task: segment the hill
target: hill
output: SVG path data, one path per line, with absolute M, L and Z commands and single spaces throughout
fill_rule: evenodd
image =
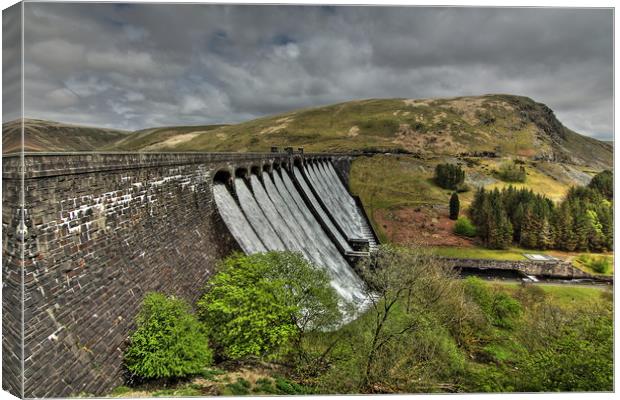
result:
M 89 151 L 100 150 L 105 146 L 118 141 L 131 133 L 126 131 L 83 126 L 33 119 L 24 119 L 24 149 L 31 152 L 46 151 Z M 21 122 L 17 120 L 2 124 L 2 139 L 3 153 L 13 153 L 21 150 Z
M 128 150 L 151 151 L 161 151 L 173 148 L 186 142 L 208 133 L 212 130 L 227 126 L 225 125 L 206 125 L 202 126 L 182 126 L 153 128 L 136 131 L 120 140 L 118 142 L 110 143 L 104 147 L 104 150 Z
M 138 142 L 128 138 L 119 142 L 113 147 L 120 150 L 207 151 L 268 151 L 271 146 L 286 146 L 303 147 L 308 151 L 327 151 L 396 150 L 427 155 L 465 155 L 492 154 L 502 157 L 511 156 L 589 166 L 597 168 L 608 168 L 612 165 L 613 148 L 610 144 L 578 134 L 563 126 L 548 107 L 529 98 L 509 95 L 483 95 L 485 96 L 435 99 L 369 99 L 299 110 L 228 126 L 188 127 L 195 131 L 189 135 L 186 127 L 166 129 L 166 141 L 149 138 L 161 134 L 161 130 L 143 131 Z M 151 143 L 158 143 L 154 149 Z

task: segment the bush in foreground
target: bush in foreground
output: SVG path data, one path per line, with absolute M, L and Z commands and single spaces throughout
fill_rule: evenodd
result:
M 130 344 L 125 353 L 125 362 L 127 369 L 133 374 L 144 379 L 173 378 L 179 378 L 194 374 L 199 372 L 212 361 L 212 353 L 208 345 L 208 339 L 201 324 L 191 312 L 190 306 L 184 300 L 158 293 L 148 293 L 145 298 L 137 318 L 137 328 L 130 338 Z
M 270 252 L 261 254 L 247 255 L 237 254 L 229 257 L 220 264 L 219 271 L 209 283 L 206 293 L 197 304 L 200 318 L 206 325 L 212 340 L 219 345 L 218 349 L 224 357 L 235 359 L 251 356 L 274 358 L 289 353 L 292 349 L 291 343 L 296 343 L 295 350 L 300 351 L 300 343 L 305 332 L 334 326 L 340 319 L 337 296 L 326 273 L 308 262 L 300 254 L 285 252 Z

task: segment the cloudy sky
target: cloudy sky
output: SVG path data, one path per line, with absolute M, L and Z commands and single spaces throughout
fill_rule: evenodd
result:
M 89 4 L 25 3 L 25 94 L 26 116 L 68 122 L 127 129 L 184 124 L 232 123 L 298 108 L 363 98 L 396 97 L 420 98 L 503 93 L 526 95 L 550 106 L 565 125 L 581 133 L 604 139 L 612 138 L 613 96 L 613 17 L 610 9 L 514 9 L 379 7 L 249 6 L 133 4 Z M 17 114 L 6 109 L 4 120 L 15 118 Z

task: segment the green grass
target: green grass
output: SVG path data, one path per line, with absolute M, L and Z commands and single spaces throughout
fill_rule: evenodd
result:
M 487 187 L 488 189 L 492 189 L 496 188 L 501 189 L 512 186 L 518 189 L 530 189 L 537 193 L 542 194 L 554 201 L 561 201 L 564 197 L 571 185 L 556 180 L 542 171 L 532 164 L 526 164 L 525 167 L 527 176 L 526 177 L 526 181 L 522 183 L 518 182 L 506 182 L 500 181 Z M 489 166 L 493 166 L 499 169 L 499 162 L 489 162 Z
M 352 164 L 350 174 L 350 190 L 360 197 L 375 229 L 383 242 L 388 238 L 380 225 L 376 222 L 375 213 L 379 210 L 389 211 L 404 208 L 414 208 L 422 206 L 437 205 L 447 207 L 451 192 L 438 187 L 433 180 L 435 166 L 439 163 L 448 162 L 455 162 L 454 158 L 436 157 L 429 159 L 420 159 L 411 155 L 376 155 L 371 157 L 365 156 L 356 158 Z M 544 170 L 549 166 L 543 163 L 526 162 L 527 180 L 523 183 L 507 183 L 494 179 L 494 172 L 505 159 L 464 158 L 466 176 L 476 177 L 474 182 L 487 182 L 486 189 L 514 187 L 530 189 L 555 201 L 563 199 L 570 186 L 579 184 L 559 164 L 554 178 Z M 465 215 L 475 193 L 475 187 L 459 195 L 461 206 L 461 215 Z M 482 258 L 495 258 L 492 254 L 482 254 Z M 523 256 L 511 259 L 523 260 Z
M 612 255 L 597 254 L 583 253 L 578 256 L 573 258 L 572 262 L 573 266 L 593 275 L 613 276 L 614 272 L 614 256 Z M 598 261 L 604 261 L 607 265 L 607 269 L 603 272 L 595 270 L 593 263 Z
M 447 203 L 452 192 L 440 188 L 432 182 L 433 174 L 429 166 L 410 156 L 396 156 L 378 155 L 373 157 L 360 157 L 354 160 L 350 174 L 350 190 L 361 198 L 367 210 L 386 209 L 427 204 Z
M 504 250 L 495 250 L 478 247 L 429 247 L 429 249 L 432 253 L 442 257 L 459 258 L 484 259 L 488 259 L 512 261 L 522 261 L 528 259 L 522 254 L 527 253 L 542 253 L 539 251 L 534 251 L 515 248 Z
M 582 149 L 584 140 L 569 135 L 571 140 L 559 147 L 548 135 L 539 135 L 543 126 L 548 129 L 546 116 L 539 112 L 543 107 L 527 98 L 504 95 L 487 95 L 483 96 L 442 99 L 430 99 L 412 102 L 406 99 L 365 99 L 300 110 L 256 119 L 238 124 L 225 126 L 179 127 L 158 128 L 135 132 L 131 137 L 117 143 L 117 149 L 134 150 L 162 142 L 175 135 L 202 130 L 210 131 L 187 140 L 167 144 L 160 149 L 166 151 L 268 151 L 271 146 L 303 146 L 307 151 L 332 152 L 344 152 L 371 148 L 388 149 L 403 149 L 427 155 L 453 155 L 465 151 L 495 151 L 499 148 L 503 156 L 523 156 L 530 157 L 541 151 L 567 152 L 584 160 L 594 157 L 611 165 L 612 152 L 609 146 L 598 146 L 596 153 Z M 524 118 L 520 110 L 526 104 L 537 118 Z M 561 137 L 563 128 L 558 122 L 552 126 Z
M 605 290 L 609 290 L 604 287 L 579 287 L 574 285 L 554 284 L 535 284 L 545 291 L 549 296 L 550 301 L 554 302 L 557 306 L 568 307 L 574 306 L 591 301 L 600 301 Z M 509 293 L 513 293 L 519 288 L 520 284 L 513 282 L 489 282 L 490 285 L 496 285 L 507 290 Z
M 121 397 L 126 394 L 131 392 L 133 390 L 129 387 L 121 385 L 114 388 L 110 394 L 111 396 L 120 397 Z

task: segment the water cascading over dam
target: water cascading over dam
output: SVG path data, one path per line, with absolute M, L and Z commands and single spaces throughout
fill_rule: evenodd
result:
M 343 300 L 361 307 L 367 300 L 363 287 L 364 283 L 354 271 L 347 260 L 346 256 L 369 254 L 353 250 L 351 243 L 367 242 L 366 250 L 374 250 L 376 243 L 358 206 L 340 180 L 329 162 L 317 162 L 302 166 L 292 166 L 292 174 L 284 167 L 274 168 L 272 172 L 260 171 L 245 172 L 227 181 L 214 182 L 214 199 L 222 219 L 243 251 L 248 254 L 269 251 L 287 250 L 301 253 L 305 258 L 326 270 L 331 278 L 331 283 Z

